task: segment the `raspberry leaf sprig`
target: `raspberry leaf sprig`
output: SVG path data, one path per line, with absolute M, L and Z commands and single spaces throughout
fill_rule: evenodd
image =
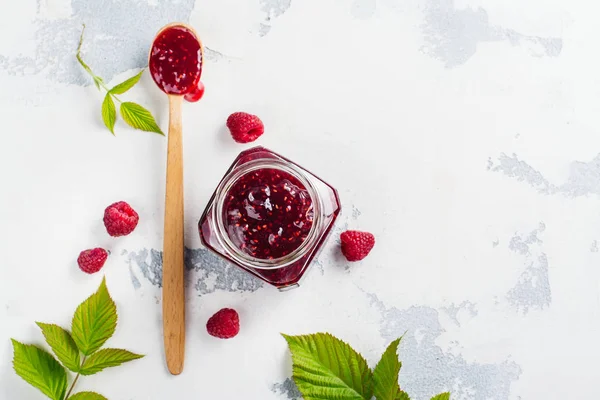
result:
M 108 400 L 103 395 L 89 391 L 72 394 L 75 386 L 80 377 L 96 374 L 106 368 L 118 366 L 124 363 L 144 357 L 126 350 L 113 348 L 100 349 L 114 333 L 117 325 L 117 317 L 116 306 L 107 289 L 104 278 L 98 290 L 77 307 L 72 320 L 71 332 L 55 324 L 37 323 L 56 358 L 48 352 L 37 346 L 24 344 L 12 339 L 14 352 L 13 365 L 15 372 L 28 383 L 38 389 L 49 398 L 53 400 Z M 76 374 L 70 385 L 68 385 L 67 369 Z
M 366 359 L 348 344 L 328 333 L 317 333 L 308 335 L 291 336 L 283 334 L 292 355 L 293 367 L 293 378 L 300 392 L 305 400 L 327 399 L 336 400 L 371 400 L 374 396 L 376 400 L 410 400 L 409 395 L 400 389 L 398 378 L 401 367 L 401 363 L 398 358 L 398 348 L 401 338 L 397 339 L 390 344 L 373 370 L 369 368 Z M 433 397 L 431 400 L 450 400 L 450 393 L 446 392 Z
M 83 68 L 92 78 L 94 83 L 98 90 L 105 90 L 106 94 L 103 101 L 101 111 L 102 120 L 111 133 L 115 136 L 114 129 L 117 117 L 115 101 L 120 104 L 119 110 L 124 121 L 133 128 L 145 131 L 158 133 L 164 135 L 150 111 L 137 103 L 121 101 L 117 96 L 125 93 L 138 83 L 144 71 L 144 69 L 134 76 L 118 84 L 112 88 L 108 88 L 102 78 L 94 74 L 90 67 L 84 62 L 81 53 L 81 49 L 83 41 L 83 36 L 85 29 L 84 24 L 77 50 L 76 57 L 79 63 Z

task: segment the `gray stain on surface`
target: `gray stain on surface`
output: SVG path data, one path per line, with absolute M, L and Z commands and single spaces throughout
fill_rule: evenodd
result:
M 597 240 L 594 240 L 591 245 L 590 247 L 590 251 L 596 253 L 599 251 L 598 244 Z
M 569 175 L 565 183 L 555 187 L 556 192 L 561 193 L 569 197 L 577 197 L 592 194 L 600 195 L 600 153 L 595 158 L 588 162 L 575 161 L 570 164 Z
M 285 395 L 284 399 L 289 400 L 301 400 L 302 396 L 295 383 L 291 378 L 287 378 L 281 383 L 276 383 L 271 386 L 271 391 L 276 394 L 281 395 Z
M 139 269 L 143 276 L 153 285 L 160 287 L 162 287 L 162 252 L 154 249 L 143 249 L 139 251 L 128 253 L 127 258 L 130 265 L 131 266 L 133 262 Z
M 0 55 L 0 68 L 13 75 L 32 75 L 44 71 L 50 79 L 65 83 L 84 85 L 92 82 L 75 60 L 75 53 L 83 23 L 87 25 L 83 50 L 83 57 L 96 74 L 108 81 L 117 74 L 127 70 L 146 66 L 150 42 L 160 27 L 172 21 L 187 22 L 194 7 L 194 0 L 162 0 L 153 5 L 137 0 L 104 1 L 71 0 L 72 18 L 49 21 L 41 19 L 36 21 L 37 31 L 35 35 L 36 44 L 35 55 L 31 57 L 8 57 Z
M 185 265 L 187 270 L 195 270 L 197 278 L 193 285 L 199 294 L 207 294 L 220 290 L 234 292 L 253 292 L 264 286 L 264 282 L 224 260 L 205 248 L 191 249 L 185 248 Z M 154 249 L 143 249 L 136 252 L 132 252 L 127 255 L 129 262 L 135 264 L 146 279 L 152 284 L 158 287 L 162 287 L 162 252 Z
M 517 155 L 507 156 L 506 154 L 502 154 L 498 159 L 497 163 L 495 163 L 489 158 L 487 169 L 494 172 L 500 172 L 509 177 L 516 179 L 521 182 L 524 182 L 534 188 L 539 192 L 545 194 L 550 194 L 555 188 L 541 173 L 525 162 L 519 159 Z
M 353 220 L 357 220 L 360 216 L 362 214 L 360 210 L 354 205 L 352 205 L 351 215 L 351 219 Z
M 504 361 L 498 364 L 467 362 L 462 356 L 445 352 L 436 344 L 436 340 L 444 331 L 440 323 L 438 311 L 432 308 L 423 306 L 414 306 L 407 309 L 388 308 L 373 294 L 368 294 L 374 307 L 378 308 L 382 315 L 380 331 L 381 336 L 389 342 L 405 334 L 400 346 L 399 357 L 403 364 L 400 376 L 400 386 L 415 400 L 428 400 L 435 394 L 448 390 L 452 391 L 452 398 L 467 400 L 509 400 L 511 384 L 519 378 L 522 369 L 513 361 Z
M 550 305 L 552 298 L 548 275 L 549 273 L 547 256 L 543 253 L 535 259 L 529 262 L 527 268 L 521 275 L 518 282 L 507 294 L 507 298 L 511 304 L 515 306 L 525 314 L 531 309 L 541 309 Z
M 513 251 L 522 255 L 531 255 L 530 246 L 534 244 L 541 244 L 542 242 L 537 235 L 545 231 L 546 227 L 544 223 L 540 221 L 538 228 L 533 230 L 528 234 L 523 236 L 519 235 L 516 235 L 512 237 L 508 245 L 509 249 Z
M 268 34 L 271 28 L 271 23 L 272 19 L 276 18 L 282 15 L 290 8 L 291 4 L 291 0 L 260 0 L 260 5 L 261 11 L 265 13 L 265 17 L 264 21 L 260 24 L 259 35 L 264 36 Z
M 206 46 L 204 46 L 204 57 L 206 60 L 213 61 L 220 61 L 224 60 L 228 61 L 232 61 L 233 58 L 222 53 L 216 50 L 210 48 Z
M 538 235 L 545 231 L 545 224 L 541 222 L 538 228 L 525 235 L 516 235 L 512 237 L 508 246 L 510 250 L 525 257 L 525 269 L 521 274 L 516 285 L 507 293 L 507 298 L 509 303 L 525 314 L 531 309 L 542 309 L 549 306 L 552 300 L 551 289 L 549 279 L 549 269 L 547 256 L 541 249 L 542 242 Z
M 323 262 L 319 259 L 314 259 L 312 262 L 312 268 L 316 268 L 320 271 L 321 275 L 323 275 L 325 274 L 325 270 Z
M 495 172 L 499 172 L 507 176 L 526 183 L 537 191 L 542 194 L 561 194 L 567 197 L 573 198 L 590 195 L 600 195 L 600 154 L 588 162 L 575 161 L 570 164 L 569 169 L 569 174 L 567 180 L 561 184 L 555 184 L 546 179 L 541 172 L 537 170 L 526 162 L 522 160 L 515 154 L 510 155 L 502 154 L 495 163 L 490 161 L 488 165 L 488 170 Z
M 426 53 L 442 61 L 448 69 L 466 63 L 475 53 L 480 42 L 490 42 L 506 40 L 514 46 L 526 43 L 532 48 L 531 52 L 535 56 L 546 56 L 555 57 L 559 55 L 562 49 L 562 38 L 547 38 L 522 34 L 511 29 L 507 29 L 490 24 L 488 13 L 482 8 L 457 8 L 454 0 L 429 0 L 425 9 L 425 23 L 421 26 L 427 43 L 422 50 Z
M 134 275 L 133 269 L 131 263 L 131 259 L 129 259 L 129 270 L 132 283 L 133 286 L 135 290 L 139 290 L 137 289 L 141 288 L 141 284 L 139 280 L 135 274 Z
M 467 300 L 457 305 L 453 303 L 449 306 L 443 308 L 443 309 L 451 320 L 455 322 L 460 327 L 459 314 L 460 312 L 465 311 L 470 317 L 474 317 L 478 315 L 477 308 L 475 304 Z
M 198 277 L 194 285 L 195 289 L 201 294 L 211 293 L 217 290 L 227 291 L 232 292 L 236 291 L 247 292 L 253 292 L 263 287 L 264 283 L 262 281 L 238 267 L 224 260 L 205 248 L 197 249 L 186 249 L 185 260 L 186 268 L 196 270 Z

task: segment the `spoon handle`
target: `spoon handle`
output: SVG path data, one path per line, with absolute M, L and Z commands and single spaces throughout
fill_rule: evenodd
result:
M 168 369 L 174 376 L 179 374 L 183 371 L 185 340 L 185 304 L 184 281 L 184 213 L 183 178 L 182 125 L 181 110 L 183 97 L 169 95 L 169 122 L 166 185 L 163 258 L 163 328 L 165 352 Z

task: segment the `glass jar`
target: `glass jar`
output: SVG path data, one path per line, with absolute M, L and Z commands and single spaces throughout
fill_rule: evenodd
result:
M 214 192 L 199 222 L 200 237 L 204 245 L 226 259 L 268 283 L 282 290 L 297 287 L 300 280 L 325 241 L 341 209 L 339 198 L 336 190 L 324 181 L 298 165 L 272 151 L 262 147 L 255 147 L 242 152 L 235 160 Z

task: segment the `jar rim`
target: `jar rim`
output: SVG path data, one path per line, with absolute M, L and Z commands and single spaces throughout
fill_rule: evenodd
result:
M 245 163 L 234 168 L 226 175 L 217 188 L 215 200 L 215 206 L 212 211 L 218 235 L 216 235 L 218 241 L 234 260 L 251 268 L 264 269 L 277 269 L 285 267 L 295 262 L 303 256 L 306 249 L 319 238 L 320 226 L 322 222 L 321 212 L 322 208 L 322 200 L 318 192 L 305 172 L 296 165 L 276 159 L 257 159 Z M 253 257 L 243 251 L 231 241 L 224 222 L 223 213 L 225 198 L 233 185 L 243 176 L 249 173 L 261 169 L 275 169 L 288 173 L 298 180 L 307 190 L 312 202 L 314 215 L 311 228 L 305 240 L 296 249 L 284 256 L 272 259 L 264 259 Z

